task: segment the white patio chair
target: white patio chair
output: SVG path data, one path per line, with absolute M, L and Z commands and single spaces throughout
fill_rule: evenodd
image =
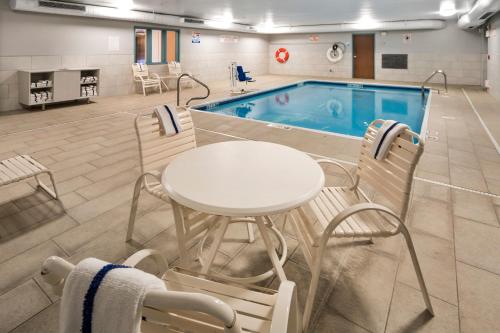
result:
M 158 88 L 161 94 L 162 93 L 162 89 L 161 85 L 162 83 L 161 79 L 158 74 L 154 73 L 150 73 L 146 64 L 140 64 L 136 63 L 132 65 L 133 74 L 134 78 L 134 82 L 140 83 L 142 87 L 143 95 L 146 96 L 146 88 Z
M 188 74 L 192 76 L 194 75 L 190 72 L 183 72 L 182 70 L 181 63 L 179 62 L 173 61 L 168 63 L 168 72 L 169 70 L 168 77 L 170 79 L 175 79 L 175 80 L 181 75 L 184 73 Z M 181 84 L 189 85 L 192 88 L 194 88 L 196 83 L 192 80 L 187 77 L 183 77 L 181 80 Z
M 36 179 L 38 186 L 56 200 L 58 196 L 57 190 L 52 172 L 33 158 L 27 155 L 19 155 L 8 159 L 0 161 L 0 186 L 1 186 L 17 182 L 33 177 Z M 38 179 L 41 174 L 47 174 L 49 177 L 52 184 L 52 190 Z
M 352 184 L 348 187 L 325 187 L 315 200 L 291 213 L 291 219 L 294 230 L 297 235 L 306 261 L 312 272 L 312 278 L 306 302 L 303 322 L 305 331 L 308 327 L 321 270 L 321 264 L 328 241 L 331 237 L 361 237 L 365 238 L 388 237 L 402 233 L 406 241 L 428 312 L 433 314 L 433 310 L 409 232 L 404 223 L 406 219 L 412 185 L 414 170 L 423 151 L 423 143 L 417 134 L 407 130 L 394 141 L 385 160 L 378 161 L 370 157 L 371 146 L 378 130 L 377 125 L 383 124 L 383 120 L 374 120 L 367 129 L 362 142 L 362 148 L 354 178 L 341 164 L 328 160 L 318 160 L 319 164 L 336 166 L 345 172 Z M 384 201 L 384 205 L 371 202 L 361 187 L 370 187 Z
M 194 125 L 189 111 L 184 108 L 177 108 L 178 116 L 182 129 L 181 133 L 171 136 L 162 135 L 158 120 L 154 114 L 138 114 L 135 120 L 135 129 L 138 142 L 140 158 L 141 176 L 137 179 L 134 191 L 126 239 L 127 243 L 132 240 L 133 232 L 140 193 L 143 187 L 150 194 L 169 203 L 171 201 L 163 189 L 161 182 L 161 171 L 178 155 L 186 151 L 197 148 Z M 200 213 L 179 205 L 173 205 L 173 211 L 175 216 L 177 237 L 181 258 L 187 258 L 187 250 L 191 247 L 201 234 L 214 225 L 219 217 Z M 247 226 L 250 243 L 254 238 L 253 225 L 249 222 Z M 182 265 L 189 264 L 183 260 Z
M 167 292 L 149 292 L 143 301 L 141 328 L 142 333 L 192 332 L 203 333 L 214 332 L 237 333 L 243 332 L 296 333 L 301 332 L 301 318 L 298 312 L 296 289 L 295 284 L 290 281 L 282 282 L 278 291 L 254 286 L 239 285 L 197 274 L 180 269 L 168 269 L 166 261 L 156 250 L 142 250 L 129 257 L 123 264 L 128 266 L 134 267 L 146 258 L 151 257 L 155 260 L 160 272 L 158 276 L 162 278 L 166 284 Z M 53 286 L 56 294 L 61 296 L 66 276 L 75 268 L 72 264 L 59 257 L 50 257 L 44 263 L 42 269 L 42 275 L 45 281 Z

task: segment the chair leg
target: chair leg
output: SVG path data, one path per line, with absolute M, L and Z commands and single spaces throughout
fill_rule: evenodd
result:
M 134 190 L 129 220 L 126 238 L 126 242 L 129 242 L 132 238 L 135 221 L 137 212 L 139 198 L 143 183 L 143 176 L 140 176 L 137 180 L 135 185 Z
M 428 311 L 433 317 L 434 315 L 433 309 L 428 292 L 418 260 L 412 240 L 409 232 L 406 227 L 402 225 L 401 231 L 405 238 L 410 254 L 412 261 L 418 279 L 419 285 Z
M 57 200 L 58 198 L 58 194 L 57 189 L 54 178 L 52 172 L 48 171 L 44 172 L 47 173 L 51 181 L 53 190 L 46 186 L 45 184 L 40 181 L 39 176 L 40 175 L 36 175 L 35 178 L 37 182 L 38 186 L 55 199 Z
M 143 91 L 143 95 L 146 96 L 146 90 L 144 84 L 142 86 Z
M 247 223 L 248 241 L 249 243 L 253 243 L 255 240 L 255 235 L 253 225 L 252 223 Z
M 312 275 L 309 288 L 304 311 L 303 318 L 303 331 L 308 332 L 309 325 L 311 318 L 314 302 L 316 295 L 318 287 L 321 270 L 321 261 L 322 253 L 317 253 L 313 266 L 312 271 Z
M 162 94 L 162 88 L 161 81 L 158 86 L 159 86 L 160 94 Z

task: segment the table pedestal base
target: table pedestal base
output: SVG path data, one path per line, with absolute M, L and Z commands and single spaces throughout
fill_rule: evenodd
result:
M 283 235 L 274 225 L 271 219 L 267 217 L 257 217 L 255 218 L 226 218 L 222 221 L 220 226 L 212 232 L 208 232 L 201 241 L 199 247 L 199 261 L 202 267 L 202 273 L 207 274 L 210 270 L 217 251 L 224 238 L 228 226 L 232 223 L 249 223 L 256 224 L 263 238 L 270 259 L 273 265 L 273 269 L 256 276 L 248 277 L 233 277 L 220 273 L 211 273 L 212 275 L 219 276 L 231 281 L 248 284 L 253 284 L 270 278 L 277 273 L 280 280 L 286 280 L 283 269 L 287 256 L 287 248 L 286 241 Z M 203 248 L 206 240 L 210 234 L 214 234 L 214 240 L 208 249 L 208 257 L 205 261 L 203 257 Z M 279 246 L 282 252 L 279 258 L 270 237 L 269 232 L 273 233 L 279 241 Z M 254 242 L 250 235 L 250 227 L 249 230 L 249 243 Z

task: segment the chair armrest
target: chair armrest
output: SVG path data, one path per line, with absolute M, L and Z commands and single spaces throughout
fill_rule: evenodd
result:
M 276 301 L 274 308 L 270 330 L 270 333 L 295 332 L 297 333 L 302 332 L 302 327 L 301 316 L 298 310 L 298 304 L 296 286 L 294 282 L 290 281 L 283 281 L 280 285 Z
M 134 268 L 141 262 L 147 258 L 151 257 L 155 262 L 158 268 L 159 272 L 158 276 L 162 276 L 168 269 L 168 264 L 164 257 L 158 251 L 151 249 L 144 249 L 135 253 L 126 259 L 123 264 L 127 266 L 134 267 Z
M 151 73 L 150 76 L 155 79 L 157 80 L 161 80 L 161 76 L 160 78 L 159 74 L 155 73 Z
M 322 169 L 324 164 L 329 164 L 335 166 L 339 168 L 348 176 L 352 186 L 356 185 L 355 184 L 355 181 L 352 175 L 351 174 L 344 166 L 337 162 L 330 160 L 324 159 L 320 159 L 315 161 L 322 166 Z
M 135 75 L 135 79 L 137 80 L 138 79 L 142 82 L 144 82 L 144 77 L 140 75 Z
M 391 216 L 399 223 L 400 227 L 397 228 L 399 229 L 403 224 L 398 215 L 390 209 L 382 205 L 370 202 L 363 202 L 351 206 L 345 209 L 336 215 L 331 221 L 324 231 L 320 246 L 326 246 L 326 243 L 331 234 L 339 224 L 349 217 L 355 214 L 365 211 L 371 210 L 381 212 Z

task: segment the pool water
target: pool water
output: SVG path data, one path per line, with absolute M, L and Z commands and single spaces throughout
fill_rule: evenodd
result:
M 249 119 L 347 135 L 351 136 L 362 137 L 368 125 L 375 119 L 392 119 L 407 124 L 414 131 L 420 134 L 429 96 L 429 90 L 425 88 L 424 95 L 419 88 L 327 82 L 319 81 L 307 81 L 271 90 L 240 96 L 223 101 L 197 106 L 193 109 Z

